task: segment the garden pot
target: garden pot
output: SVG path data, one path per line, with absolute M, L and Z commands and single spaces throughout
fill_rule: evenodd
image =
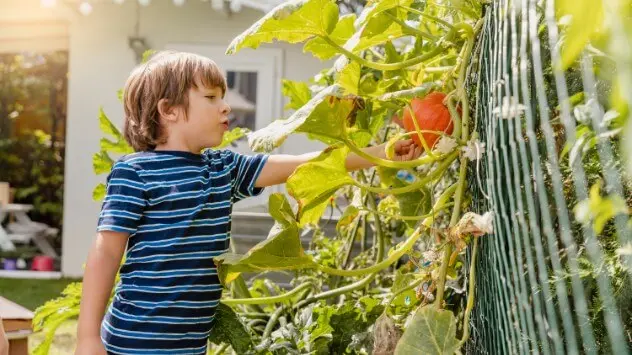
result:
M 6 270 L 16 270 L 17 268 L 17 260 L 15 259 L 14 259 L 7 258 L 3 259 L 3 269 Z
M 54 260 L 52 257 L 48 256 L 41 255 L 40 256 L 36 256 L 33 260 L 31 269 L 37 271 L 54 271 Z

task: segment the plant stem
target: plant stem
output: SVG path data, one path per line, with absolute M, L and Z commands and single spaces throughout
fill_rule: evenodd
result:
M 469 283 L 467 304 L 466 307 L 463 324 L 464 331 L 463 336 L 459 344 L 459 348 L 461 348 L 469 338 L 470 332 L 469 322 L 472 310 L 474 305 L 475 295 L 475 289 L 476 277 L 475 273 L 476 265 L 476 259 L 478 248 L 478 237 L 474 237 L 474 243 L 472 251 L 472 257 L 470 263 L 469 277 L 470 277 Z
M 314 263 L 314 266 L 319 270 L 330 274 L 342 276 L 360 276 L 369 273 L 376 273 L 386 268 L 395 262 L 408 251 L 421 236 L 423 231 L 430 226 L 435 217 L 434 215 L 433 215 L 426 218 L 420 225 L 408 238 L 402 245 L 391 252 L 388 258 L 367 268 L 350 270 L 344 270 L 336 269 Z M 446 189 L 436 202 L 432 209 L 434 211 L 442 209 L 447 201 L 457 189 L 459 185 L 455 184 Z
M 359 209 L 360 211 L 364 211 L 376 214 L 387 217 L 403 220 L 408 220 L 413 221 L 418 220 L 422 220 L 435 214 L 439 212 L 440 211 L 432 211 L 424 215 L 418 216 L 406 216 L 394 215 L 382 212 L 375 210 L 363 208 L 364 209 Z M 449 204 L 445 204 L 441 210 L 445 209 L 453 205 L 453 203 L 447 203 Z
M 331 46 L 350 59 L 370 68 L 383 71 L 391 71 L 398 70 L 419 64 L 443 52 L 446 49 L 441 45 L 439 45 L 430 51 L 423 55 L 400 62 L 396 63 L 380 63 L 369 61 L 350 51 L 339 45 L 328 36 L 319 36 Z M 451 34 L 449 33 L 443 38 L 446 38 Z
M 262 336 L 261 340 L 262 342 L 269 337 L 280 316 L 283 312 L 284 311 L 284 307 L 279 307 L 278 309 L 273 312 L 267 324 Z
M 427 156 L 414 160 L 408 161 L 397 161 L 386 159 L 381 158 L 367 153 L 362 149 L 358 147 L 349 139 L 345 139 L 344 142 L 349 147 L 352 152 L 376 165 L 379 165 L 385 167 L 399 169 L 404 169 L 432 163 L 441 160 L 446 157 L 451 155 L 449 154 L 445 154 L 431 157 Z
M 230 299 L 226 299 L 222 301 L 224 303 L 228 305 L 242 305 L 265 304 L 276 303 L 285 301 L 300 293 L 303 290 L 311 287 L 311 283 L 303 283 L 292 290 L 282 294 L 268 297 L 250 298 Z
M 351 284 L 324 292 L 317 294 L 302 301 L 293 306 L 293 309 L 299 309 L 304 306 L 322 299 L 330 298 L 338 296 L 356 290 L 363 288 L 367 284 L 375 277 L 375 273 L 370 273 L 366 277 Z
M 390 307 L 395 298 L 401 294 L 410 290 L 416 287 L 422 283 L 423 283 L 425 279 L 423 278 L 418 279 L 420 280 L 415 280 L 415 281 L 404 288 L 398 291 L 391 296 L 386 304 L 384 311 L 386 312 Z
M 408 33 L 408 34 L 417 36 L 423 38 L 429 39 L 431 41 L 436 42 L 438 38 L 426 32 L 424 32 L 407 24 L 396 16 L 393 15 L 387 12 L 384 12 L 387 16 L 402 27 L 404 33 Z
M 216 355 L 220 355 L 224 354 L 224 353 L 229 346 L 229 344 L 227 343 L 223 343 L 215 350 L 214 354 Z
M 453 29 L 453 25 L 448 22 L 434 16 L 426 14 L 423 12 L 419 10 L 405 6 L 399 6 L 399 7 L 409 12 L 411 12 L 428 19 L 438 23 L 450 29 Z
M 429 182 L 441 177 L 446 170 L 457 157 L 460 151 L 456 150 L 448 154 L 444 161 L 441 162 L 433 171 L 423 178 L 418 181 L 406 186 L 398 188 L 383 188 L 365 185 L 358 183 L 355 184 L 357 186 L 371 192 L 389 194 L 401 194 L 417 190 L 423 187 Z
M 469 137 L 469 105 L 466 94 L 464 89 L 466 66 L 462 65 L 460 69 L 457 85 L 456 84 L 463 111 L 461 137 L 463 141 L 467 141 Z M 465 187 L 465 181 L 467 170 L 467 158 L 463 156 L 461 158 L 459 176 L 457 184 L 457 190 L 454 197 L 454 205 L 449 227 L 453 226 L 457 223 L 460 216 L 461 208 L 461 202 Z M 444 251 L 444 257 L 442 261 L 437 288 L 437 293 L 435 303 L 436 308 L 441 308 L 444 296 L 447 271 L 451 254 L 453 250 L 453 245 L 448 243 Z M 463 57 L 458 58 L 464 63 L 470 58 L 474 40 L 474 35 L 467 40 L 465 49 L 463 52 Z M 482 25 L 482 20 L 479 20 L 474 29 L 474 33 L 478 32 Z
M 234 297 L 244 299 L 249 298 L 253 298 L 244 279 L 242 275 L 238 275 L 232 283 L 234 292 Z M 255 304 L 247 306 L 252 312 L 261 313 L 265 313 L 263 309 L 259 306 Z

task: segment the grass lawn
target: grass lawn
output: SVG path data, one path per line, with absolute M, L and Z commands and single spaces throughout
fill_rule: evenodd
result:
M 68 284 L 79 280 L 73 279 L 45 280 L 33 279 L 14 279 L 0 278 L 0 295 L 33 311 L 47 301 L 60 295 L 61 292 Z M 73 354 L 75 346 L 76 321 L 69 321 L 61 326 L 57 332 L 55 339 L 48 355 Z M 44 334 L 39 333 L 32 335 L 29 339 L 29 350 L 33 350 L 44 338 Z
M 68 284 L 79 280 L 65 278 L 57 280 L 23 279 L 0 278 L 0 295 L 5 298 L 17 303 L 33 312 L 38 307 L 42 305 L 47 301 L 60 295 L 61 292 Z

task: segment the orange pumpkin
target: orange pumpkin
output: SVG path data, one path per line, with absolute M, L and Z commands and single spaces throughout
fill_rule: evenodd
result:
M 411 101 L 410 109 L 405 107 L 403 121 L 404 128 L 407 132 L 416 131 L 416 129 L 411 112 L 411 107 L 420 130 L 440 131 L 448 134 L 452 134 L 454 126 L 448 108 L 442 103 L 447 94 L 439 92 L 434 92 L 422 98 L 416 98 Z M 440 134 L 426 132 L 421 134 L 429 148 L 433 147 L 439 138 Z M 418 133 L 410 135 L 418 147 L 423 147 Z

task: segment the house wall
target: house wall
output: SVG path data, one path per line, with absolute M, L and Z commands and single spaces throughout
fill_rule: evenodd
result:
M 115 92 L 124 85 L 125 79 L 136 64 L 135 55 L 128 45 L 128 37 L 134 34 L 137 15 L 135 1 L 128 0 L 121 6 L 108 1 L 95 1 L 92 14 L 85 16 L 78 14 L 74 5 L 66 8 L 61 0 L 55 9 L 40 9 L 39 0 L 0 0 L 0 24 L 21 21 L 32 25 L 22 32 L 13 27 L 12 33 L 32 33 L 33 43 L 40 43 L 38 49 L 54 46 L 69 49 L 69 80 L 64 207 L 64 225 L 62 259 L 62 273 L 67 276 L 80 276 L 90 246 L 94 238 L 100 203 L 92 200 L 92 191 L 97 184 L 105 180 L 105 176 L 95 176 L 92 171 L 92 155 L 99 150 L 99 140 L 102 136 L 98 126 L 97 112 L 101 106 L 117 126 L 122 127 L 123 110 Z M 140 7 L 138 34 L 146 38 L 148 45 L 153 49 L 161 49 L 172 43 L 213 44 L 226 47 L 232 39 L 262 16 L 261 12 L 246 8 L 231 16 L 212 10 L 210 2 L 188 1 L 185 6 L 175 7 L 170 0 L 155 0 L 147 7 Z M 282 49 L 283 63 L 280 77 L 298 80 L 308 79 L 326 65 L 303 53 L 301 47 L 279 44 L 270 47 Z M 301 136 L 288 138 L 282 150 L 286 153 L 301 153 L 323 148 L 320 144 Z M 20 46 L 12 45 L 19 50 L 31 49 L 28 42 L 21 41 Z M 12 48 L 8 41 L 2 41 L 3 32 L 0 26 L 0 51 L 4 45 Z

